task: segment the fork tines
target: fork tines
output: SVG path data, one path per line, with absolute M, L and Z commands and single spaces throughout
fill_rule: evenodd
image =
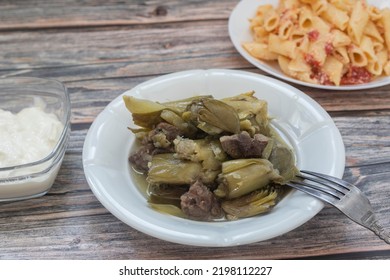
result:
M 334 206 L 352 220 L 361 225 L 369 229 L 382 239 L 387 243 L 390 244 L 390 233 L 380 224 L 375 215 L 368 199 L 357 187 L 343 180 L 327 175 L 309 171 L 302 170 L 295 180 L 290 181 L 285 185 L 289 186 L 313 196 Z
M 301 170 L 299 175 L 297 177 L 302 180 L 296 180 L 290 181 L 287 185 L 305 192 L 332 204 L 340 200 L 350 191 L 353 186 L 346 182 L 330 176 L 323 174 L 316 173 L 311 171 Z

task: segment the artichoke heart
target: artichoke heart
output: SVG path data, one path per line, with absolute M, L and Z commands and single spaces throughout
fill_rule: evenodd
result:
M 147 179 L 148 183 L 165 184 L 176 185 L 189 184 L 193 183 L 196 179 L 202 172 L 202 166 L 200 163 L 188 161 L 181 160 L 174 157 L 174 154 L 168 153 L 164 154 L 158 154 L 153 156 L 151 161 L 149 165 L 149 169 Z
M 184 113 L 186 111 L 188 106 L 195 100 L 197 100 L 201 98 L 212 98 L 212 96 L 210 95 L 200 95 L 198 96 L 194 96 L 189 98 L 181 99 L 180 100 L 164 102 L 163 104 L 168 108 L 169 108 L 173 111 L 177 112 L 180 114 Z
M 240 129 L 240 121 L 237 112 L 230 106 L 222 101 L 211 98 L 205 98 L 203 97 L 193 101 L 189 108 L 188 107 L 189 112 L 184 112 L 184 116 L 194 122 L 198 128 L 202 130 L 211 135 L 219 134 L 225 131 L 232 133 L 239 133 Z
M 219 141 L 215 140 L 201 139 L 191 140 L 193 139 L 180 138 L 174 139 L 175 152 L 177 157 L 183 159 L 189 160 L 195 162 L 200 162 L 205 170 L 220 170 L 222 162 L 226 160 L 227 156 L 222 149 Z
M 124 95 L 123 98 L 126 108 L 132 113 L 132 117 L 135 124 L 142 127 L 147 128 L 152 128 L 157 124 L 162 121 L 160 115 L 162 110 L 166 109 L 166 106 L 159 103 L 137 98 L 130 96 Z
M 137 149 L 128 156 L 134 171 L 142 173 L 145 194 L 151 207 L 157 211 L 185 218 L 207 221 L 223 219 L 231 220 L 254 216 L 271 210 L 282 198 L 289 189 L 283 186 L 300 172 L 295 165 L 296 159 L 292 150 L 278 133 L 277 129 L 272 126 L 268 112 L 267 101 L 255 97 L 254 90 L 223 99 L 215 99 L 209 95 L 200 95 L 171 102 L 155 102 L 130 96 L 123 96 L 125 107 L 131 112 L 133 123 L 139 127 L 128 129 L 134 134 L 137 141 Z
M 269 185 L 270 182 L 278 182 L 282 180 L 282 178 L 277 170 L 273 168 L 273 166 L 271 162 L 265 159 L 260 159 L 257 158 L 253 159 L 240 159 L 223 162 L 222 167 L 222 172 L 219 178 L 221 182 L 214 193 L 219 197 L 236 198 L 249 193 L 255 190 L 263 188 Z
M 222 202 L 222 208 L 227 215 L 227 219 L 231 220 L 253 216 L 270 211 L 276 203 L 276 199 L 278 195 L 277 191 L 268 189 L 261 189 L 263 190 L 256 191 L 244 196 L 231 200 L 226 200 Z
M 254 91 L 249 92 L 245 93 L 235 96 L 223 99 L 222 101 L 233 108 L 238 114 L 240 120 L 241 130 L 245 130 L 249 132 L 252 136 L 256 133 L 260 133 L 270 137 L 270 132 L 268 127 L 269 123 L 268 110 L 268 105 L 266 101 L 259 99 L 254 96 Z
M 273 164 L 274 168 L 278 170 L 280 175 L 283 179 L 278 183 L 283 184 L 293 179 L 299 172 L 295 164 L 295 157 L 292 151 L 280 138 L 275 136 L 275 142 L 269 157 L 268 160 Z
M 188 137 L 192 137 L 196 135 L 197 129 L 191 124 L 183 120 L 179 115 L 174 112 L 173 111 L 164 109 L 163 111 L 162 109 L 160 116 L 163 120 L 172 125 L 176 127 L 180 130 L 182 134 Z
M 147 189 L 147 194 L 149 198 L 149 203 L 162 204 L 169 204 L 174 205 L 178 207 L 180 207 L 180 198 L 184 193 L 188 191 L 188 186 L 184 185 L 177 185 L 173 186 L 164 184 L 149 184 L 148 188 Z

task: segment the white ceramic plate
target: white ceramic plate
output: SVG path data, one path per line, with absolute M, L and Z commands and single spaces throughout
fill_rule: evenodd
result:
M 268 214 L 236 221 L 218 222 L 199 222 L 160 213 L 149 207 L 146 199 L 136 186 L 129 171 L 128 156 L 135 139 L 127 127 L 134 126 L 130 114 L 125 107 L 121 95 L 109 104 L 93 123 L 86 137 L 83 152 L 83 164 L 86 177 L 91 189 L 101 203 L 114 215 L 125 223 L 142 232 L 164 240 L 184 244 L 202 246 L 230 246 L 255 242 L 278 236 L 296 228 L 310 219 L 322 209 L 323 205 L 320 201 L 298 191 L 293 191 L 285 198 Z M 202 94 L 211 94 L 216 98 L 231 96 L 252 90 L 256 90 L 256 96 L 267 101 L 269 105 L 269 114 L 276 118 L 272 123 L 295 150 L 298 167 L 341 177 L 344 171 L 345 157 L 343 142 L 338 130 L 330 117 L 316 102 L 300 91 L 275 79 L 252 73 L 241 71 L 214 69 L 216 70 L 197 70 L 180 72 L 159 77 L 145 82 L 123 94 L 162 102 L 171 101 Z
M 249 19 L 254 17 L 257 7 L 263 4 L 271 4 L 276 7 L 280 0 L 242 0 L 237 5 L 232 12 L 230 16 L 228 26 L 230 38 L 238 52 L 249 62 L 260 69 L 278 78 L 294 83 L 310 87 L 334 90 L 359 90 L 378 87 L 390 84 L 390 77 L 382 77 L 374 80 L 368 83 L 358 85 L 330 86 L 313 84 L 301 81 L 288 76 L 282 72 L 277 63 L 278 62 L 266 62 L 255 58 L 248 54 L 242 46 L 243 42 L 253 41 L 249 27 Z M 369 4 L 374 5 L 380 8 L 390 7 L 390 1 L 382 0 L 366 0 Z

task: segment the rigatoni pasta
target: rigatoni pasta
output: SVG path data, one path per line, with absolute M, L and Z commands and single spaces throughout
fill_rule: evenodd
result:
M 353 7 L 349 22 L 348 27 L 347 26 L 348 33 L 354 43 L 359 44 L 362 38 L 363 33 L 366 25 L 369 19 L 369 15 L 368 11 L 367 6 L 364 2 L 365 1 L 356 1 L 355 5 Z
M 331 4 L 328 4 L 325 9 L 320 15 L 327 21 L 335 26 L 342 31 L 343 31 L 347 28 L 349 20 L 348 14 L 344 11 L 338 8 Z
M 384 31 L 384 38 L 386 43 L 387 49 L 389 52 L 390 50 L 390 9 L 388 8 L 387 8 L 383 10 L 381 14 L 382 14 L 382 19 Z
M 367 3 L 366 0 L 280 0 L 278 6 L 274 7 L 268 4 L 259 6 L 254 17 L 250 21 L 250 28 L 253 35 L 253 42 L 243 42 L 244 49 L 250 54 L 258 59 L 277 62 L 284 73 L 292 77 L 306 82 L 327 85 L 342 85 L 366 83 L 380 76 L 390 76 L 390 8 L 380 9 Z

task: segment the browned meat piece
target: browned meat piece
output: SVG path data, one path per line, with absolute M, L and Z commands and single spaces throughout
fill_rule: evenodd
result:
M 147 136 L 142 141 L 142 146 L 133 154 L 129 158 L 130 162 L 137 171 L 141 172 L 145 172 L 149 170 L 148 163 L 151 161 L 152 155 L 163 153 L 174 152 L 173 141 L 180 133 L 179 129 L 174 126 L 167 123 L 162 122 L 157 125 L 154 129 L 149 132 Z
M 180 135 L 180 130 L 176 127 L 170 124 L 164 122 L 160 122 L 152 131 L 150 131 L 148 136 L 149 140 L 150 141 L 155 143 L 160 141 L 158 140 L 161 139 L 160 135 L 164 135 L 165 141 L 167 141 L 170 143 L 178 136 Z M 164 147 L 164 145 L 162 142 L 162 147 Z
M 233 158 L 260 158 L 264 149 L 268 143 L 269 138 L 261 134 L 255 134 L 253 138 L 251 138 L 248 132 L 244 131 L 239 134 L 235 134 L 230 136 L 224 136 L 220 137 L 221 146 L 226 153 Z
M 129 160 L 132 165 L 134 169 L 140 172 L 145 172 L 149 170 L 148 164 L 151 160 L 152 158 L 152 154 L 155 149 L 156 148 L 150 143 L 140 147 L 136 152 L 129 157 Z
M 208 220 L 222 217 L 223 213 L 222 209 L 219 202 L 211 191 L 203 184 L 199 181 L 197 181 L 191 185 L 189 191 L 181 196 L 181 209 L 189 218 L 197 220 Z

